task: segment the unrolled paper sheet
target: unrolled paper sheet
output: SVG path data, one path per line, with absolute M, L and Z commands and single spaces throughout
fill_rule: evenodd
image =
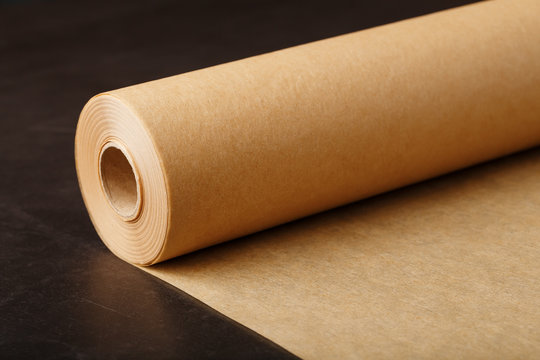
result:
M 540 351 L 540 148 L 531 151 L 333 210 L 144 269 L 188 293 L 233 319 L 272 340 L 302 358 L 315 359 L 538 359 Z
M 101 238 L 114 253 L 133 264 L 148 265 L 441 174 L 540 144 L 540 2 L 533 0 L 498 0 L 476 4 L 101 94 L 90 100 L 81 113 L 75 145 L 79 182 L 88 211 Z M 531 356 L 540 354 L 540 335 L 538 328 L 540 236 L 539 157 L 536 151 L 323 214 L 145 269 L 175 285 L 299 355 L 310 358 L 381 357 Z

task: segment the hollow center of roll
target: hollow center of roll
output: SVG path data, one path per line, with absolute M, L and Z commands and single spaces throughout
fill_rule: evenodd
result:
M 113 144 L 110 144 L 102 150 L 100 161 L 100 173 L 102 185 L 106 196 L 114 209 L 119 215 L 128 220 L 135 218 L 138 212 L 140 201 L 138 178 L 130 162 L 123 151 Z

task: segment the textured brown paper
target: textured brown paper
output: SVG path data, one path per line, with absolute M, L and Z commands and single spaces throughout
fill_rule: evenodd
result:
M 428 178 L 540 144 L 540 2 L 533 0 L 496 0 L 455 9 L 105 93 L 92 98 L 81 113 L 75 146 L 78 177 L 85 202 L 98 234 L 114 253 L 131 263 L 147 265 Z M 538 237 L 534 173 L 538 168 L 526 164 L 502 177 L 501 189 L 482 177 L 469 187 L 445 190 L 449 202 L 442 201 L 436 191 L 402 203 L 398 212 L 366 206 L 366 214 L 358 217 L 350 210 L 336 210 L 344 219 L 332 219 L 332 213 L 254 236 L 254 241 L 239 241 L 148 269 L 303 357 L 355 357 L 359 354 L 429 356 L 458 342 L 455 352 L 445 351 L 446 355 L 515 354 L 526 357 L 526 351 L 538 351 L 538 333 L 530 326 L 536 315 L 535 243 Z M 490 293 L 495 305 L 485 314 L 476 298 Z M 507 295 L 523 301 L 523 308 L 514 309 L 516 302 L 504 301 Z M 501 224 L 486 226 L 499 213 Z M 498 284 L 512 295 L 496 294 Z M 513 194 L 528 203 L 517 206 Z M 506 279 L 516 275 L 515 285 Z
M 254 330 L 303 358 L 338 359 L 349 358 L 424 359 L 536 359 L 540 357 L 540 149 L 531 151 L 347 206 L 144 269 L 188 293 L 233 319 Z

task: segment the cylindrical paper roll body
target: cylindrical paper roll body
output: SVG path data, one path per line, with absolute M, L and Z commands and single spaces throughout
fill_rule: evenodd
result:
M 79 179 L 85 201 L 98 232 L 113 251 L 126 260 L 140 264 L 150 264 L 391 189 L 535 145 L 540 144 L 540 2 L 534 0 L 500 1 L 481 3 L 363 31 L 118 90 L 93 98 L 82 112 L 77 135 L 76 154 Z M 126 156 L 137 178 L 138 191 L 133 197 L 134 208 L 124 213 L 107 199 L 107 179 L 98 181 L 108 168 L 100 163 L 106 147 Z M 94 126 L 98 117 L 103 125 Z

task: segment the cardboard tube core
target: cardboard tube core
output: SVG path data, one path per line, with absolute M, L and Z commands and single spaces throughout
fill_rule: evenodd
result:
M 116 212 L 120 216 L 127 220 L 131 220 L 135 218 L 139 212 L 140 204 L 140 189 L 138 177 L 130 160 L 125 151 L 115 144 L 110 143 L 103 147 L 100 157 L 100 175 L 102 187 L 109 203 Z

